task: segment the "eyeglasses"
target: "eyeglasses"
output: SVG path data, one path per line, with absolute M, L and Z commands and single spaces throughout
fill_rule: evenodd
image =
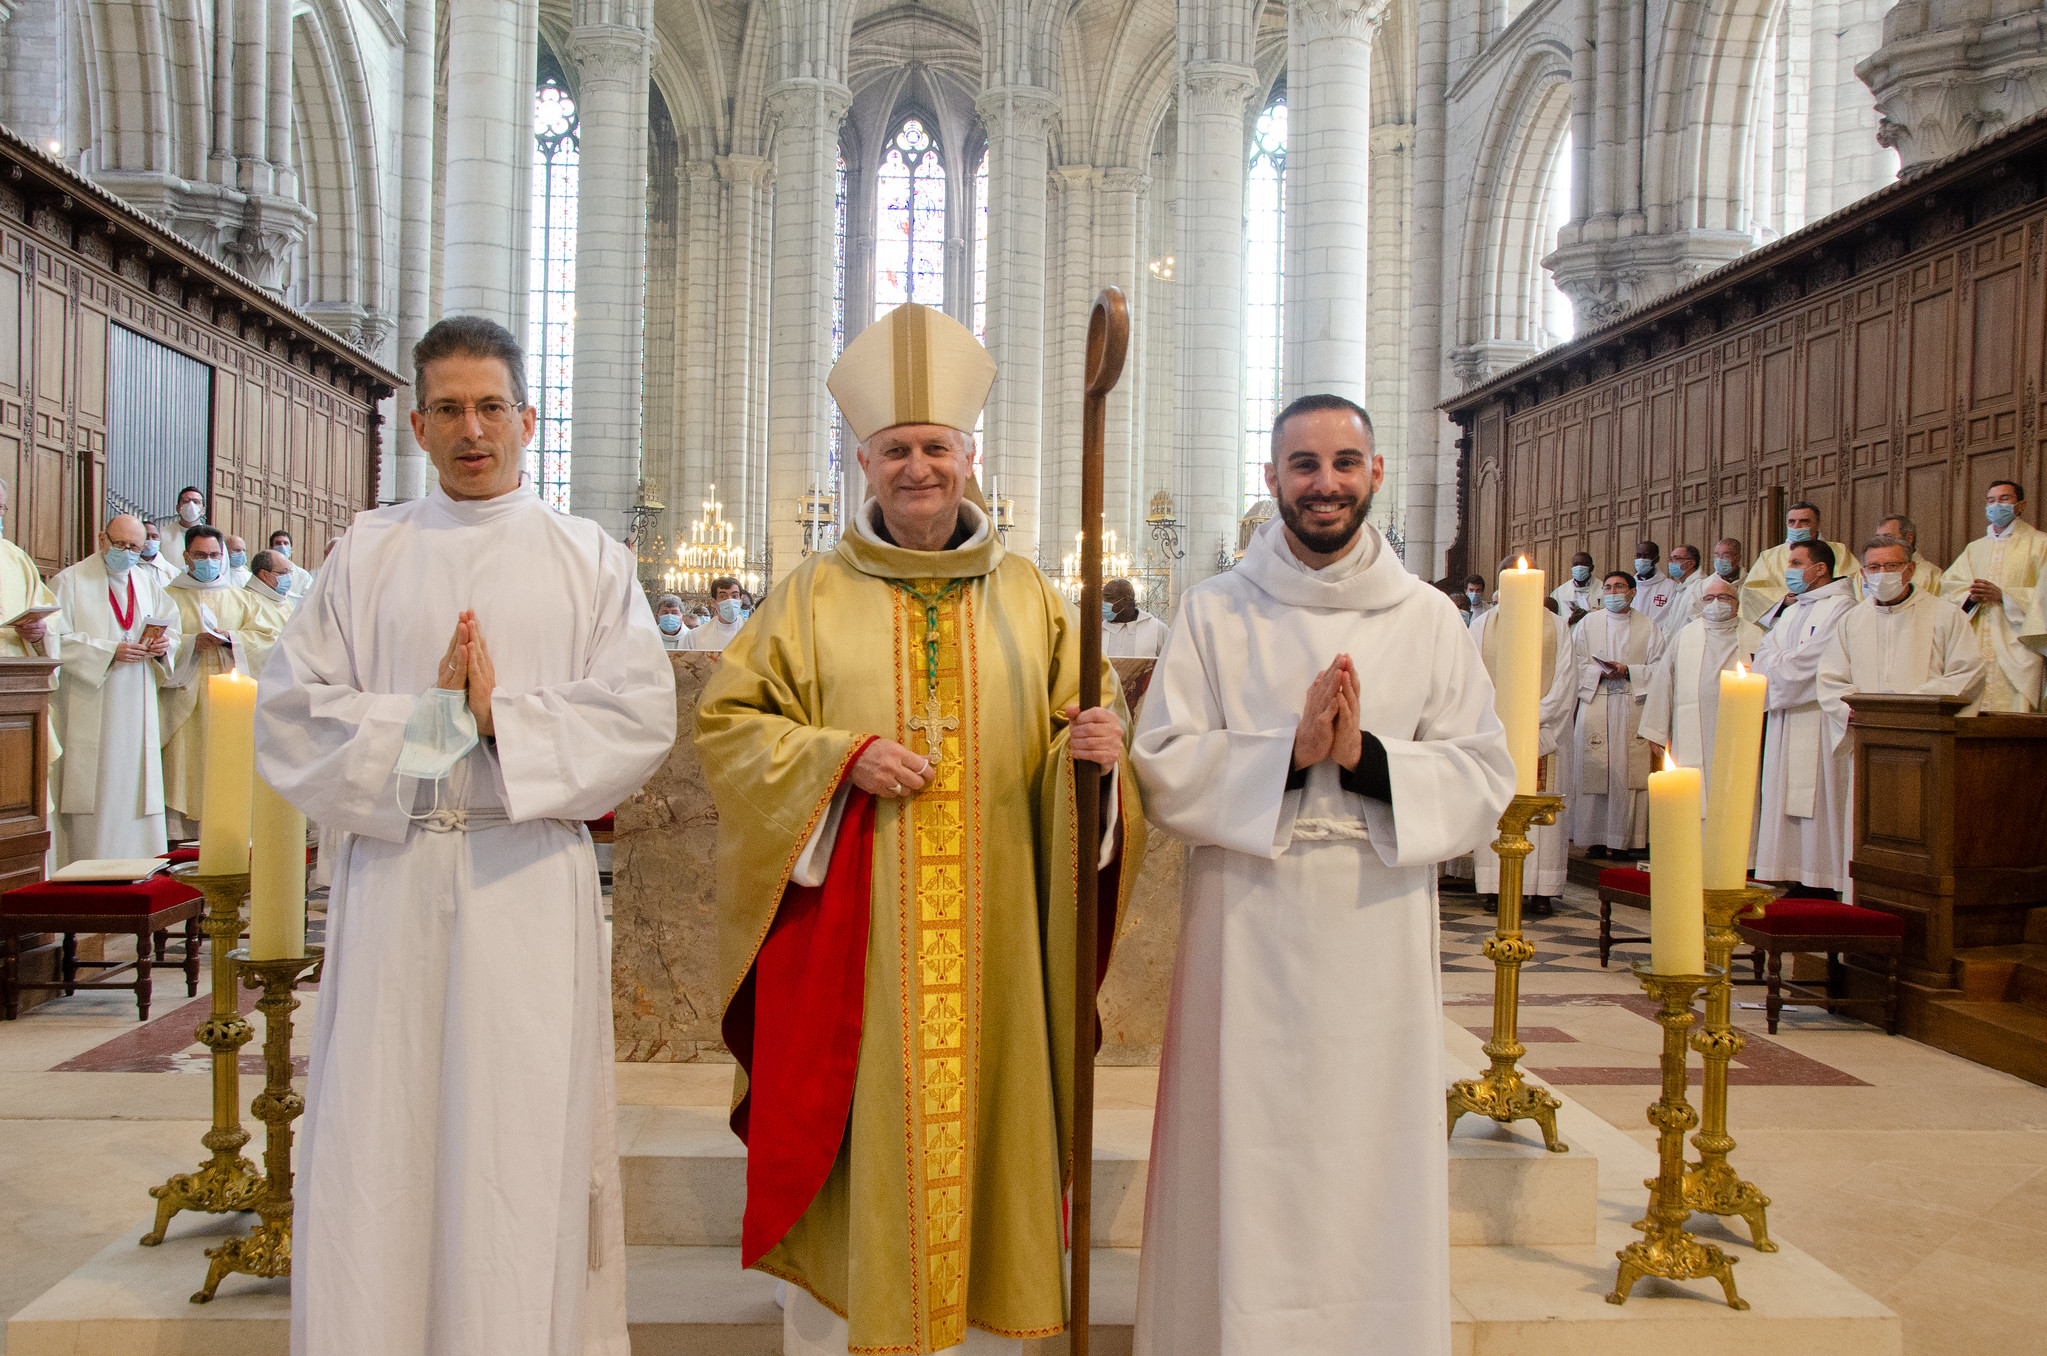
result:
M 510 423 L 525 406 L 500 399 L 492 398 L 467 405 L 451 401 L 436 402 L 423 409 L 427 419 L 438 428 L 448 429 L 458 426 L 472 411 L 485 428 L 500 428 Z

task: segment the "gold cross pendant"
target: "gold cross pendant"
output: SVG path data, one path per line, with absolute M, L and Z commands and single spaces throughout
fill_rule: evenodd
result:
M 944 732 L 958 730 L 960 722 L 957 717 L 944 715 L 938 699 L 934 696 L 927 699 L 924 716 L 911 717 L 907 723 L 909 729 L 923 733 L 925 737 L 927 758 L 934 767 L 941 763 Z

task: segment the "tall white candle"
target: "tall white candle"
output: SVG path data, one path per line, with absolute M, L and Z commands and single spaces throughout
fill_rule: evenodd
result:
M 1705 888 L 1720 890 L 1741 889 L 1746 883 L 1761 753 L 1767 678 L 1738 664 L 1735 669 L 1720 673 L 1712 777 L 1706 804 L 1703 877 Z
M 1651 966 L 1656 973 L 1667 975 L 1698 975 L 1704 970 L 1704 920 L 1701 865 L 1702 844 L 1700 815 L 1701 777 L 1699 769 L 1666 764 L 1665 770 L 1649 775 L 1650 821 Z
M 1498 628 L 1496 689 L 1497 707 L 1516 769 L 1516 793 L 1535 794 L 1538 789 L 1539 714 L 1541 698 L 1542 627 L 1548 622 L 1543 609 L 1545 574 L 1540 570 L 1528 568 L 1524 557 L 1516 568 L 1503 571 L 1498 580 L 1498 615 L 1492 623 Z
M 254 783 L 250 900 L 250 958 L 257 960 L 285 959 L 304 955 L 305 927 L 307 825 L 305 816 L 257 777 Z
M 203 736 L 205 757 L 200 821 L 201 841 L 198 873 L 204 875 L 234 875 L 249 871 L 252 791 L 255 775 L 253 728 L 257 683 L 233 671 L 208 677 L 207 706 Z

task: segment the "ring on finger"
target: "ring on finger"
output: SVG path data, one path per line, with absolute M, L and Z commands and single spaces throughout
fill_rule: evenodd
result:
M 903 794 L 904 788 L 899 782 L 891 785 L 891 794 L 899 796 Z

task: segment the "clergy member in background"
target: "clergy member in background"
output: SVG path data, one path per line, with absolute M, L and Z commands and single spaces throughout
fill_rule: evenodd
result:
M 1543 614 L 1538 747 L 1540 766 L 1539 794 L 1562 795 L 1571 787 L 1572 720 L 1578 701 L 1578 681 L 1570 630 L 1553 606 Z M 1556 899 L 1562 894 L 1568 866 L 1569 824 L 1568 805 L 1550 826 L 1533 826 L 1527 831 L 1534 848 L 1525 865 L 1526 912 L 1537 917 L 1553 916 Z M 1496 910 L 1500 871 L 1499 860 L 1489 841 L 1473 850 L 1474 888 L 1491 910 Z M 1483 614 L 1471 629 L 1489 679 L 1498 680 L 1498 607 Z M 1497 567 L 1501 574 L 1515 567 L 1523 552 L 1503 558 Z
M 1645 615 L 1633 609 L 1636 576 L 1616 569 L 1604 578 L 1601 610 L 1584 618 L 1574 629 L 1574 659 L 1578 699 L 1573 756 L 1575 782 L 1570 796 L 1571 840 L 1598 858 L 1639 850 L 1647 846 L 1649 747 L 1637 732 L 1654 664 L 1661 656 L 1666 638 Z
M 32 558 L 13 542 L 0 537 L 0 656 L 23 658 L 60 658 L 61 614 L 4 625 L 31 607 L 55 607 L 54 596 Z M 6 514 L 10 495 L 6 481 L 0 481 L 0 519 Z
M 167 585 L 179 572 L 180 567 L 172 563 L 164 548 L 167 539 L 160 524 L 152 521 L 145 525 L 145 536 L 139 559 L 140 565 L 162 585 Z
M 444 317 L 415 346 L 413 432 L 439 476 L 427 497 L 360 514 L 264 668 L 256 713 L 257 771 L 283 796 L 340 839 L 300 1147 L 291 1303 L 296 1355 L 624 1356 L 628 1349 L 608 950 L 597 866 L 584 822 L 611 812 L 667 757 L 676 729 L 673 678 L 629 551 L 587 519 L 551 512 L 520 480 L 522 449 L 535 433 L 524 355 L 510 333 L 480 317 Z
M 1711 779 L 1721 673 L 1741 664 L 1752 665 L 1763 632 L 1738 616 L 1737 586 L 1717 574 L 1709 576 L 1702 592 L 1701 615 L 1681 628 L 1668 643 L 1652 674 L 1638 732 L 1644 740 L 1666 751 L 1681 766 L 1701 769 L 1702 798 Z
M 748 617 L 744 588 L 738 579 L 730 576 L 721 576 L 712 580 L 710 591 L 715 612 L 709 622 L 687 632 L 679 648 L 690 651 L 709 652 L 723 651 L 740 632 Z
M 291 570 L 289 561 L 280 554 L 269 550 L 258 551 L 251 561 L 250 578 L 245 587 L 260 598 L 277 606 L 286 620 L 295 612 L 299 599 L 288 592 Z
M 1844 760 L 1848 773 L 1840 789 L 1843 857 L 1841 876 L 1846 890 L 1852 853 L 1853 761 L 1848 729 L 1853 717 L 1845 697 L 1857 693 L 1898 693 L 1975 699 L 1985 680 L 1987 665 L 1967 618 L 1958 610 L 1921 590 L 1910 544 L 1901 538 L 1881 533 L 1864 546 L 1862 565 L 1865 599 L 1844 614 L 1821 660 L 1816 682 L 1829 751 Z
M 1552 591 L 1551 595 L 1568 627 L 1575 627 L 1582 618 L 1600 606 L 1601 585 L 1595 578 L 1595 559 L 1587 552 L 1578 552 L 1572 558 L 1567 578 Z
M 197 837 L 205 775 L 205 725 L 211 699 L 210 677 L 236 670 L 251 678 L 282 630 L 282 612 L 229 581 L 225 535 L 217 528 L 201 525 L 185 532 L 181 553 L 187 566 L 166 591 L 178 611 L 180 642 L 170 657 L 171 674 L 161 695 L 160 731 L 163 742 L 164 795 L 170 836 L 177 841 Z
M 1818 670 L 1837 629 L 1854 605 L 1857 582 L 1835 578 L 1832 548 L 1821 540 L 1794 543 L 1787 552 L 1787 586 L 1794 601 L 1775 620 L 1758 649 L 1754 670 L 1767 676 L 1765 740 L 1753 874 L 1760 881 L 1796 883 L 1825 893 L 1843 889 L 1849 827 L 1845 819 L 1850 754 L 1827 739 L 1817 680 Z
M 2024 520 L 2025 499 L 2022 488 L 2012 480 L 1996 480 L 1987 489 L 1985 512 L 1988 525 L 1985 535 L 1971 541 L 1945 572 L 1940 597 L 1958 605 L 1971 621 L 1985 664 L 1985 686 L 1979 699 L 1964 714 L 2003 712 L 2031 713 L 2041 710 L 2043 655 L 2021 641 L 2043 564 L 2047 564 L 2047 536 Z
M 286 576 L 288 592 L 293 599 L 301 599 L 311 586 L 313 575 L 309 572 L 292 565 L 293 542 L 290 532 L 279 528 L 271 533 L 268 545 L 270 550 L 282 556 L 289 567 Z
M 1739 600 L 1742 618 L 1768 629 L 1796 597 L 1788 586 L 1790 548 L 1802 542 L 1822 542 L 1827 545 L 1850 592 L 1859 587 L 1858 568 L 1844 544 L 1824 541 L 1818 508 L 1808 501 L 1798 501 L 1786 511 L 1786 543 L 1761 551 L 1745 578 Z
M 1473 574 L 1466 577 L 1464 584 L 1465 611 L 1467 615 L 1466 622 L 1467 626 L 1475 625 L 1488 609 L 1486 598 L 1486 581 L 1483 575 Z
M 683 599 L 675 593 L 660 595 L 655 604 L 655 617 L 657 626 L 661 633 L 664 650 L 672 652 L 685 649 L 685 640 L 690 628 L 686 625 L 686 609 Z
M 1136 788 L 1115 773 L 1124 752 L 1113 671 L 1079 672 L 1080 618 L 1036 565 L 1005 551 L 972 484 L 972 434 L 996 367 L 968 329 L 937 311 L 911 303 L 889 311 L 847 346 L 827 382 L 857 439 L 869 493 L 832 550 L 806 558 L 775 588 L 704 687 L 696 741 L 721 817 L 716 869 L 724 1036 L 744 1072 L 732 1125 L 749 1146 L 741 1263 L 789 1280 L 782 1353 L 1021 1351 L 1025 1340 L 1062 1332 L 1066 1311 L 1061 1226 L 1072 1113 L 1074 862 L 1103 869 L 1103 963 L 1117 908 L 1143 859 L 1144 828 Z M 1074 822 L 1075 776 L 1103 778 L 1106 826 Z M 1082 681 L 1094 684 L 1104 705 L 1076 716 Z
M 1132 753 L 1153 819 L 1190 845 L 1147 1191 L 1134 1349 L 1138 1356 L 1346 1356 L 1367 1351 L 1442 1356 L 1450 1351 L 1448 1173 L 1434 885 L 1439 864 L 1491 840 L 1516 779 L 1483 664 L 1451 605 L 1408 571 L 1366 518 L 1384 473 L 1366 411 L 1340 396 L 1300 397 L 1275 420 L 1265 481 L 1279 513 L 1256 530 L 1238 567 L 1189 588 L 1148 695 Z
M 160 557 L 173 578 L 184 569 L 183 542 L 188 529 L 206 522 L 206 496 L 199 487 L 187 485 L 178 492 L 173 513 L 150 523 L 160 531 Z
M 1162 652 L 1170 630 L 1165 623 L 1139 607 L 1135 587 L 1129 579 L 1109 579 L 1103 586 L 1103 627 L 1102 650 L 1105 657 L 1125 659 L 1156 659 Z
M 1661 563 L 1661 550 L 1656 542 L 1645 540 L 1636 544 L 1635 569 L 1636 594 L 1632 605 L 1634 610 L 1648 617 L 1652 623 L 1662 629 L 1666 612 L 1676 603 L 1682 592 L 1682 586 L 1667 574 Z
M 1914 568 L 1911 587 L 1913 594 L 1940 596 L 1943 571 L 1918 552 L 1916 523 L 1911 517 L 1901 514 L 1892 514 L 1883 519 L 1877 530 L 1878 534 L 1899 538 L 1905 543 Z
M 232 587 L 240 588 L 246 585 L 251 575 L 248 565 L 248 553 L 243 538 L 229 534 L 225 539 L 227 554 L 226 576 Z
M 294 610 L 293 602 L 281 594 L 274 585 L 265 583 L 263 572 L 251 570 L 249 579 L 242 588 L 256 612 L 248 628 L 240 635 L 236 653 L 237 667 L 250 677 L 259 676 L 276 641 L 280 637 Z M 256 560 L 261 563 L 268 557 L 274 570 L 279 561 L 267 551 L 257 553 Z M 322 883 L 329 883 L 323 875 Z
M 1673 636 L 1698 615 L 1701 588 L 1712 575 L 1701 568 L 1700 553 L 1695 546 L 1684 544 L 1673 549 L 1665 572 L 1678 589 L 1678 594 L 1656 619 L 1659 628 L 1668 636 Z
M 140 565 L 140 549 L 146 538 L 142 521 L 128 514 L 112 517 L 99 536 L 100 551 L 56 575 L 51 590 L 64 618 L 59 679 L 53 702 L 57 734 L 64 752 L 53 774 L 57 782 L 54 858 L 57 867 L 81 859 L 157 857 L 167 849 L 158 693 L 170 676 L 166 661 L 180 641 L 177 611 L 153 573 Z M 161 632 L 144 640 L 145 627 L 151 616 L 168 620 Z

